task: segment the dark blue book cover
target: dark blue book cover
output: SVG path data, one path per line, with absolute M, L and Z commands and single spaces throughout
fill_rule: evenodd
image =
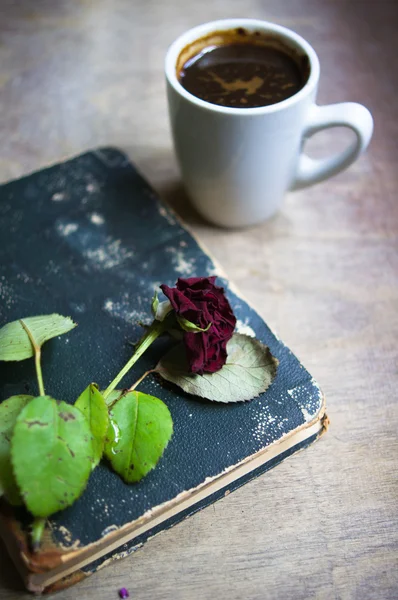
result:
M 162 283 L 172 286 L 178 277 L 217 275 L 217 267 L 121 152 L 104 148 L 0 186 L 0 324 L 28 316 L 56 312 L 70 316 L 80 325 L 68 334 L 43 346 L 43 367 L 47 390 L 52 396 L 73 403 L 91 380 L 104 388 L 130 357 L 133 343 L 142 336 L 142 323 L 151 323 L 150 303 L 155 289 Z M 77 581 L 114 559 L 125 557 L 152 536 L 235 489 L 316 440 L 327 426 L 323 396 L 316 382 L 286 346 L 272 332 L 257 313 L 231 287 L 222 275 L 216 280 L 225 290 L 238 320 L 237 330 L 254 336 L 267 345 L 279 362 L 277 376 L 267 391 L 251 402 L 218 404 L 196 398 L 150 375 L 140 385 L 139 390 L 161 398 L 169 406 L 174 422 L 174 435 L 157 467 L 138 484 L 128 485 L 103 461 L 93 473 L 85 492 L 73 506 L 51 517 L 41 552 L 32 555 L 27 542 L 27 514 L 1 503 L 0 528 L 7 545 L 30 590 L 50 592 Z M 36 393 L 33 361 L 0 364 L 0 401 L 14 394 Z M 151 369 L 173 343 L 167 337 L 158 339 L 123 381 L 125 387 L 137 380 L 144 371 Z

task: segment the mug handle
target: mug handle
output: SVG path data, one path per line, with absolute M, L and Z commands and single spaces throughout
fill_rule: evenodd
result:
M 297 190 L 322 181 L 338 173 L 351 165 L 368 146 L 373 132 L 373 119 L 370 112 L 361 104 L 348 102 L 322 106 L 313 105 L 309 111 L 303 133 L 304 139 L 309 137 L 322 130 L 334 127 L 349 127 L 356 135 L 356 140 L 343 151 L 325 159 L 313 159 L 304 153 L 300 155 L 295 178 L 291 190 Z

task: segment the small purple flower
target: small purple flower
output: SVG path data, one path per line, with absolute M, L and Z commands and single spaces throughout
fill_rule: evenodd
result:
M 129 593 L 127 589 L 125 588 L 121 588 L 119 591 L 119 596 L 121 599 L 125 599 L 129 597 Z

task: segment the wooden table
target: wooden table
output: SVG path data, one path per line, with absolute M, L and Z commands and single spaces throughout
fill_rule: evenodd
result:
M 327 396 L 331 430 L 319 443 L 231 495 L 156 538 L 131 557 L 112 566 L 59 596 L 66 600 L 112 600 L 123 584 L 137 600 L 241 599 L 292 598 L 383 600 L 398 597 L 397 399 L 398 271 L 397 243 L 398 223 L 398 99 L 398 4 L 393 0 L 267 0 L 204 0 L 195 3 L 190 0 L 103 0 L 14 2 L 3 0 L 0 9 L 0 66 L 1 144 L 0 179 L 5 181 L 94 147 L 111 144 L 126 150 L 154 186 L 178 210 L 248 298 L 320 382 Z M 295 29 L 311 42 L 318 52 L 322 68 L 319 102 L 361 101 L 374 113 L 375 133 L 369 151 L 352 168 L 328 182 L 288 196 L 282 210 L 273 220 L 246 231 L 222 231 L 205 224 L 190 208 L 180 187 L 168 126 L 162 61 L 169 43 L 185 29 L 208 20 L 238 15 L 267 19 Z M 0 600 L 25 598 L 12 564 L 1 547 Z M 346 143 L 349 135 L 336 131 L 319 134 L 309 145 L 314 155 L 324 155 Z

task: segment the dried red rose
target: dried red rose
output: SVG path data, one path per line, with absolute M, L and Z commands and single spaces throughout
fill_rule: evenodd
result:
M 211 325 L 207 331 L 196 333 L 184 331 L 184 341 L 190 372 L 199 374 L 208 373 L 213 373 L 221 369 L 227 358 L 227 343 L 233 335 L 236 319 L 222 287 L 215 285 L 216 277 L 198 277 L 186 279 L 179 278 L 174 289 L 162 284 L 160 287 L 169 300 L 177 316 L 193 323 L 202 329 L 206 329 L 211 322 Z

